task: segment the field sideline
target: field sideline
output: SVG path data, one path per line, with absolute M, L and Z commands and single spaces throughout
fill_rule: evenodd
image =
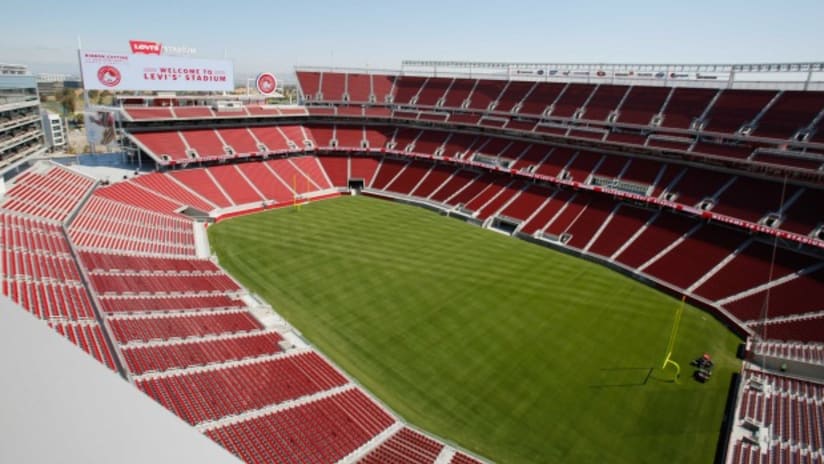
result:
M 315 345 L 404 418 L 418 426 L 495 461 L 505 463 L 711 463 L 714 457 L 731 375 L 740 366 L 734 355 L 739 339 L 704 311 L 687 306 L 673 357 L 684 369 L 680 384 L 667 383 L 660 368 L 678 300 L 596 264 L 494 233 L 415 207 L 364 197 L 344 197 L 305 205 L 298 211 L 288 208 L 228 220 L 209 228 L 209 240 L 223 267 L 250 289 L 268 301 Z M 708 350 L 718 364 L 712 380 L 704 386 L 690 379 L 689 360 Z

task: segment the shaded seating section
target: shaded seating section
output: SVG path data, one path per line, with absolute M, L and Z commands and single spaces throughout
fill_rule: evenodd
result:
M 777 91 L 755 90 L 731 90 L 725 89 L 714 103 L 706 117 L 707 122 L 703 130 L 718 132 L 735 133 L 745 125 L 753 121 L 773 98 Z
M 490 189 L 483 195 L 474 200 L 472 204 L 466 206 L 477 212 L 476 217 L 481 220 L 485 220 L 496 213 L 507 204 L 518 199 L 525 184 L 519 180 L 506 179 L 495 181 L 496 187 Z
M 824 92 L 818 91 L 789 91 L 783 91 L 777 101 L 760 118 L 752 135 L 756 136 L 783 139 L 791 138 L 798 132 L 809 127 L 815 118 L 824 108 Z
M 524 99 L 537 84 L 533 82 L 515 81 L 510 81 L 506 86 L 498 98 L 497 103 L 494 107 L 494 111 L 503 112 L 512 112 L 516 106 L 524 100 Z
M 544 112 L 555 100 L 563 91 L 566 86 L 564 83 L 538 83 L 531 91 L 529 95 L 523 102 L 518 112 L 521 114 L 527 114 L 541 116 Z
M 523 221 L 527 220 L 554 192 L 550 189 L 545 187 L 533 185 L 529 185 L 522 192 L 519 197 L 500 212 L 500 215 L 506 217 Z
M 693 121 L 701 117 L 719 90 L 715 89 L 708 89 L 680 87 L 674 89 L 663 111 L 664 119 L 663 117 L 662 126 L 667 128 L 684 129 L 689 129 Z
M 597 85 L 589 84 L 578 84 L 570 83 L 555 102 L 550 117 L 572 118 L 578 109 L 582 108 L 592 94 Z
M 567 226 L 566 231 L 571 237 L 567 243 L 568 245 L 579 249 L 584 250 L 592 239 L 597 234 L 603 225 L 615 209 L 616 203 L 609 198 L 594 197 L 580 214 L 572 223 Z
M 705 224 L 685 240 L 661 256 L 653 263 L 644 269 L 645 273 L 654 276 L 679 288 L 686 289 L 711 270 L 720 262 L 730 255 L 737 247 L 744 243 L 746 235 L 739 231 L 712 224 Z
M 782 320 L 767 324 L 761 324 L 755 323 L 751 324 L 751 328 L 761 337 L 767 339 L 774 339 L 804 342 L 824 342 L 824 317 L 818 316 L 819 317 L 807 318 L 799 318 Z
M 435 165 L 428 174 L 411 193 L 417 197 L 426 198 L 430 197 L 434 192 L 447 183 L 452 176 L 458 171 L 458 168 L 439 164 L 435 164 Z
M 672 90 L 668 87 L 632 86 L 618 113 L 617 122 L 621 123 L 641 125 L 649 125 L 655 115 L 659 114 L 664 103 Z
M 357 389 L 352 389 L 307 403 L 207 430 L 206 435 L 246 462 L 284 462 L 297 463 L 320 462 L 337 462 L 362 446 L 395 422 L 390 416 Z
M 564 190 L 559 190 L 546 202 L 544 202 L 543 206 L 533 214 L 531 218 L 521 227 L 521 232 L 530 235 L 536 234 L 543 231 L 546 227 L 548 223 L 554 219 L 566 205 L 573 195 L 571 192 Z
M 807 313 L 817 313 L 821 310 L 820 301 L 816 298 L 810 298 L 811 295 L 821 295 L 824 290 L 824 269 L 814 265 L 813 270 L 800 275 L 794 274 L 789 276 L 785 279 L 772 279 L 777 285 L 758 287 L 752 291 L 725 299 L 719 301 L 726 309 L 744 321 L 761 318 L 766 304 L 766 313 L 769 318 L 785 316 L 800 315 Z M 820 332 L 813 338 L 791 338 L 775 336 L 771 337 L 788 340 L 813 341 L 824 341 L 824 332 Z M 769 291 L 769 300 L 766 298 Z
M 583 183 L 587 181 L 592 172 L 601 161 L 604 156 L 598 153 L 578 151 L 571 163 L 567 165 L 566 171 L 568 179 Z
M 369 464 L 394 463 L 401 464 L 433 464 L 443 449 L 444 445 L 426 436 L 404 426 L 387 440 L 371 451 L 358 462 Z
M 444 98 L 444 102 L 443 106 L 449 108 L 462 108 L 474 89 L 477 81 L 473 79 L 466 79 L 456 78 L 453 81 L 449 89 Z
M 508 81 L 504 80 L 479 80 L 469 100 L 469 108 L 484 111 L 488 110 L 492 103 L 497 101 L 504 90 L 508 86 Z
M 372 182 L 369 187 L 382 190 L 386 188 L 389 183 L 393 181 L 398 174 L 403 170 L 404 170 L 409 161 L 389 158 L 384 158 L 380 164 Z
M 99 294 L 116 293 L 126 294 L 147 292 L 152 293 L 210 293 L 239 292 L 240 288 L 234 281 L 221 271 L 213 274 L 172 274 L 168 273 L 156 274 L 115 272 L 103 274 L 95 273 L 90 275 L 90 282 Z
M 170 375 L 136 381 L 137 386 L 160 403 L 193 425 L 254 409 L 277 404 L 330 389 L 349 382 L 315 353 L 305 353 L 272 359 L 256 360 L 246 363 L 202 371 Z
M 677 195 L 675 201 L 684 205 L 694 207 L 698 205 L 701 201 L 709 198 L 713 198 L 716 194 L 730 179 L 728 175 L 717 172 L 693 168 L 687 168 L 685 172 L 674 185 L 666 189 L 667 192 Z
M 127 347 L 121 349 L 129 370 L 134 374 L 138 375 L 148 372 L 160 372 L 176 368 L 182 368 L 256 357 L 281 351 L 278 343 L 283 339 L 279 334 L 271 332 L 245 334 L 235 337 L 162 345 Z
M 626 247 L 613 255 L 613 259 L 632 268 L 636 269 L 660 253 L 667 247 L 685 234 L 695 226 L 694 220 L 689 217 L 662 211 L 656 217 L 652 223 Z
M 817 260 L 813 257 L 780 247 L 774 249 L 773 244 L 759 241 L 753 241 L 722 268 L 702 285 L 695 289 L 695 293 L 712 301 L 716 301 L 765 284 L 771 280 L 779 279 L 815 264 Z M 754 318 L 752 314 L 741 313 L 737 314 L 745 320 Z M 773 253 L 776 254 L 773 262 Z
M 627 86 L 611 85 L 599 85 L 592 95 L 587 104 L 584 112 L 583 119 L 598 121 L 604 121 L 616 109 L 623 99 L 629 89 Z
M 554 149 L 536 165 L 534 172 L 538 174 L 559 177 L 564 170 L 577 155 L 578 152 L 574 149 L 570 148 L 559 147 Z
M 606 258 L 610 258 L 615 253 L 642 227 L 652 218 L 655 213 L 649 210 L 635 207 L 627 204 L 621 204 L 612 214 L 611 218 L 595 241 L 591 244 L 588 251 Z
M 784 219 L 781 225 L 782 229 L 801 234 L 806 235 L 813 231 L 818 226 L 824 223 L 824 210 L 813 206 L 824 204 L 824 189 L 817 189 L 807 188 L 793 204 L 786 208 L 783 215 Z
M 409 104 L 413 98 L 417 96 L 421 89 L 428 79 L 424 77 L 408 76 L 399 76 L 395 78 L 394 87 L 394 103 L 399 104 Z
M 390 185 L 387 185 L 386 189 L 398 193 L 406 195 L 410 195 L 412 191 L 422 179 L 424 179 L 426 175 L 432 166 L 432 162 L 412 161 L 398 176 Z
M 418 93 L 416 105 L 425 106 L 441 106 L 442 99 L 451 85 L 453 80 L 452 78 L 443 78 L 439 79 L 435 78 L 429 78 Z
M 570 235 L 570 228 L 576 224 L 581 218 L 586 216 L 587 211 L 590 205 L 593 200 L 592 196 L 585 194 L 575 194 L 558 212 L 547 224 L 545 228 L 545 233 L 556 237 L 561 238 L 565 235 Z M 576 238 L 576 242 L 585 239 L 580 235 Z M 606 212 L 599 210 L 598 212 L 599 216 L 603 214 L 605 216 Z M 585 223 L 591 223 L 591 221 L 584 220 Z
M 491 182 L 495 176 L 488 173 L 477 175 L 471 175 L 471 180 L 467 183 L 463 185 L 453 194 L 443 200 L 442 202 L 452 206 L 465 205 L 476 197 L 492 187 Z M 443 193 L 440 191 L 432 198 L 435 199 Z
M 113 333 L 118 342 L 161 340 L 175 338 L 200 337 L 207 335 L 213 335 L 228 334 L 258 330 L 263 327 L 248 312 L 224 312 L 211 314 L 194 314 L 148 317 L 109 318 L 109 322 Z
M 90 178 L 54 164 L 46 162 L 41 162 L 16 177 L 13 186 L 5 192 L 0 208 L 50 220 L 64 222 L 80 201 L 94 185 L 94 181 Z

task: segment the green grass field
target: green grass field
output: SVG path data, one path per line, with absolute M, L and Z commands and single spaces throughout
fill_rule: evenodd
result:
M 713 460 L 732 372 L 739 366 L 734 354 L 739 339 L 704 311 L 687 306 L 673 357 L 684 368 L 680 384 L 668 382 L 673 373 L 659 370 L 679 301 L 606 268 L 549 249 L 498 234 L 414 207 L 363 197 L 346 197 L 304 205 L 299 211 L 284 209 L 228 220 L 209 229 L 210 240 L 222 266 L 268 302 L 328 356 L 409 422 L 495 461 L 505 463 L 709 463 Z M 718 364 L 711 382 L 703 385 L 692 380 L 689 360 L 708 350 Z

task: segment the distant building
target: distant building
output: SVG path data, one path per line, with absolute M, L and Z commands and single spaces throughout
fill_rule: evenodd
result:
M 56 73 L 41 73 L 37 75 L 37 84 L 38 90 L 41 95 L 54 95 L 64 89 L 82 89 L 82 83 L 80 77 L 72 74 Z
M 29 156 L 43 154 L 46 150 L 40 112 L 36 78 L 30 74 L 25 66 L 20 65 L 0 64 L 0 171 Z
M 66 120 L 57 114 L 43 111 L 42 116 L 42 125 L 46 143 L 51 150 L 64 150 L 68 144 L 68 129 Z

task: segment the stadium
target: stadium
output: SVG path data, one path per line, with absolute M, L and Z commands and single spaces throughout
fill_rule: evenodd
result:
M 64 352 L 96 360 L 81 381 L 113 378 L 129 387 L 122 401 L 173 419 L 210 457 L 254 463 L 475 463 L 498 462 L 710 463 L 824 463 L 824 92 L 824 63 L 624 64 L 403 61 L 398 70 L 297 66 L 294 70 L 299 98 L 295 104 L 271 104 L 280 86 L 276 75 L 261 72 L 253 81 L 254 95 L 232 96 L 231 62 L 166 55 L 160 44 L 133 40 L 130 53 L 78 50 L 86 96 L 90 90 L 113 90 L 113 104 L 87 106 L 103 144 L 115 144 L 122 156 L 117 169 L 95 167 L 94 157 L 55 159 L 38 152 L 32 93 L 0 84 L 0 148 L 6 150 L 0 221 L 3 289 L 10 311 L 28 314 L 40 327 L 3 324 L 11 332 L 44 329 Z M 5 344 L 7 355 L 27 348 Z

